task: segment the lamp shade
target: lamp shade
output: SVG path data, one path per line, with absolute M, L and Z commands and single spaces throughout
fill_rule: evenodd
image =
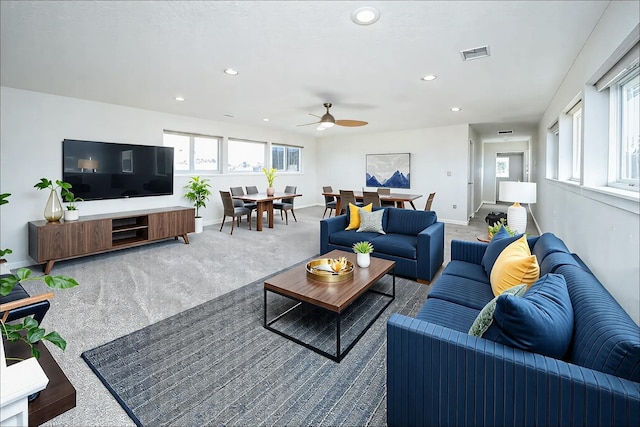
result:
M 499 199 L 502 201 L 524 203 L 536 203 L 536 183 L 528 182 L 504 181 L 499 182 Z

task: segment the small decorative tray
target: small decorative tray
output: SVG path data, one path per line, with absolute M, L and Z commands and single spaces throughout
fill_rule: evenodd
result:
M 330 264 L 334 260 L 327 258 L 313 260 L 306 264 L 307 277 L 319 281 L 333 283 L 351 279 L 353 276 L 354 267 L 352 262 L 346 260 L 346 266 L 336 273 L 331 269 Z

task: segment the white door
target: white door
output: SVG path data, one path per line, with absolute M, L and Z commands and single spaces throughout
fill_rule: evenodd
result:
M 467 208 L 467 215 L 468 219 L 473 218 L 475 209 L 473 205 L 474 195 L 474 145 L 472 140 L 470 138 L 469 142 L 468 165 L 468 169 Z

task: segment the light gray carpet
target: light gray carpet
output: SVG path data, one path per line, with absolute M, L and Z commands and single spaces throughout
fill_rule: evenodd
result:
M 81 353 L 184 311 L 313 256 L 319 252 L 319 223 L 324 207 L 316 206 L 296 210 L 297 222 L 290 221 L 288 227 L 277 218 L 275 228 L 257 232 L 249 230 L 245 221 L 230 237 L 228 223 L 221 233 L 218 225 L 207 226 L 202 234 L 190 234 L 190 246 L 173 240 L 132 249 L 56 263 L 52 273 L 73 276 L 81 285 L 75 288 L 56 292 L 42 326 L 58 332 L 69 342 L 65 353 L 52 346 L 47 346 L 56 360 L 77 390 L 77 407 L 44 424 L 66 426 L 127 426 L 134 425 L 129 417 L 80 357 Z M 490 206 L 481 209 L 468 226 L 445 224 L 445 265 L 449 260 L 449 246 L 452 239 L 475 240 L 477 235 L 486 231 L 485 216 L 491 210 L 506 211 L 506 206 Z M 30 282 L 24 286 L 33 295 L 49 290 L 42 283 Z M 384 400 L 380 407 L 387 409 Z
M 215 425 L 238 426 L 276 425 L 339 425 L 358 426 L 383 424 L 387 415 L 382 403 L 385 398 L 386 321 L 393 312 L 415 315 L 425 299 L 428 288 L 411 280 L 397 279 L 396 298 L 339 364 L 262 327 L 263 279 L 87 352 L 82 355 L 119 399 L 139 425 Z M 329 352 L 335 349 L 335 333 L 331 315 L 308 306 L 299 306 L 277 322 L 277 328 Z M 366 293 L 342 314 L 342 349 L 346 348 L 384 306 L 389 298 L 373 293 Z M 291 300 L 269 293 L 269 319 L 295 305 Z M 379 290 L 390 293 L 392 278 L 387 275 L 376 285 Z

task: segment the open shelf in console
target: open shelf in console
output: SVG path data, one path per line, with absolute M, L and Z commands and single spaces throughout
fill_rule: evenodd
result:
M 113 247 L 130 245 L 135 243 L 148 241 L 149 238 L 148 233 L 149 222 L 147 214 L 140 216 L 136 216 L 112 219 L 112 245 Z

